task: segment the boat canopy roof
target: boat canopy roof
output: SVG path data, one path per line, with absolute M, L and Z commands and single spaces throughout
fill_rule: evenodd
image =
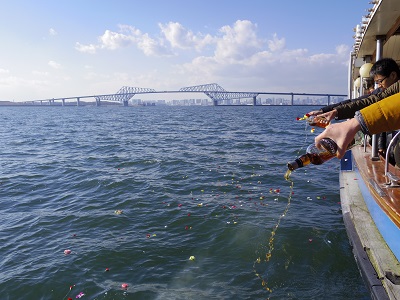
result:
M 377 45 L 377 39 L 381 39 L 383 42 L 383 52 L 381 57 L 390 57 L 400 63 L 400 4 L 399 0 L 376 0 L 369 2 L 374 5 L 368 10 L 367 15 L 363 16 L 361 24 L 356 26 L 355 31 L 355 42 L 353 46 L 355 58 L 358 60 L 368 61 L 368 57 L 371 62 L 375 61 Z M 358 77 L 358 72 L 354 72 L 353 77 L 354 78 Z

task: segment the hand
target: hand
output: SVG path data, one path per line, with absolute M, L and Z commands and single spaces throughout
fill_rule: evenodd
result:
M 332 120 L 337 116 L 337 110 L 333 109 L 333 110 L 319 115 L 320 117 L 324 117 L 325 118 L 327 123 L 328 123 Z
M 323 138 L 329 138 L 335 141 L 338 147 L 337 154 L 337 158 L 342 158 L 344 155 L 350 142 L 354 139 L 355 135 L 360 129 L 360 125 L 356 118 L 349 119 L 350 120 L 330 125 L 319 135 L 315 139 L 315 143 L 318 148 L 321 148 L 320 141 Z
M 306 114 L 308 116 L 314 116 L 319 115 L 323 113 L 322 110 L 318 110 L 316 111 L 312 111 Z

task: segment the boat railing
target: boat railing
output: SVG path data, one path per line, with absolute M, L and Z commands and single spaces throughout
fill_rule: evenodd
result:
M 386 158 L 385 165 L 385 176 L 388 180 L 388 182 L 386 184 L 392 187 L 400 187 L 399 182 L 400 182 L 400 178 L 393 174 L 394 173 L 389 172 L 389 158 L 390 150 L 396 146 L 398 141 L 400 137 L 400 131 L 396 133 L 396 134 L 391 140 L 387 148 L 386 155 L 385 160 Z

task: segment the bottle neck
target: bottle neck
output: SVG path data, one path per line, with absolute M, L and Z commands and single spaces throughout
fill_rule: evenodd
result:
M 291 171 L 295 170 L 304 166 L 303 161 L 299 158 L 297 158 L 293 161 L 288 163 L 287 166 L 290 171 Z

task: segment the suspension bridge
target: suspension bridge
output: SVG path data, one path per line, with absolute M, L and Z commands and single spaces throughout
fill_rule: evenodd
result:
M 292 93 L 270 92 L 234 92 L 226 90 L 216 83 L 212 83 L 210 84 L 205 84 L 180 88 L 179 90 L 163 91 L 158 91 L 154 89 L 148 88 L 134 87 L 124 86 L 115 93 L 113 94 L 89 95 L 46 99 L 38 99 L 24 102 L 34 104 L 36 103 L 54 105 L 58 102 L 63 106 L 65 106 L 67 102 L 75 102 L 78 107 L 81 100 L 89 98 L 96 101 L 96 105 L 100 106 L 102 102 L 109 102 L 120 103 L 124 106 L 128 106 L 129 102 L 135 95 L 154 94 L 164 94 L 195 93 L 203 93 L 211 99 L 214 106 L 219 105 L 225 101 L 240 99 L 252 99 L 252 104 L 257 106 L 257 97 L 261 95 L 269 95 L 290 96 L 290 105 L 294 105 L 294 100 L 295 96 L 312 96 L 327 97 L 327 104 L 331 104 L 331 97 L 342 97 L 346 99 L 347 95 L 339 94 L 327 94 L 305 93 Z

